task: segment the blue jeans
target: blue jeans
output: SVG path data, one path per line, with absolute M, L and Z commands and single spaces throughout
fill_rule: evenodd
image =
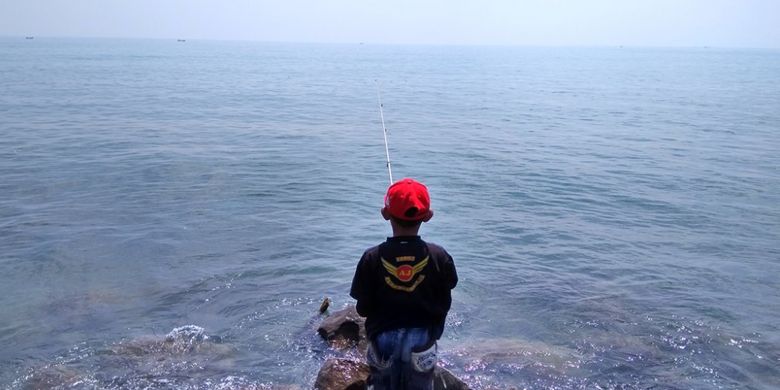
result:
M 402 328 L 381 333 L 376 336 L 369 346 L 367 359 L 370 367 L 369 389 L 378 390 L 432 390 L 437 350 L 436 341 L 432 340 L 427 329 L 423 328 Z

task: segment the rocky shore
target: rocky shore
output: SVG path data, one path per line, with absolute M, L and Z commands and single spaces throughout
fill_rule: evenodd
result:
M 98 372 L 85 371 L 81 366 L 65 361 L 48 362 L 31 368 L 15 382 L 15 388 L 36 390 L 68 388 L 213 388 L 243 390 L 298 390 L 309 388 L 320 390 L 354 390 L 366 388 L 369 371 L 365 358 L 368 345 L 364 323 L 365 319 L 358 315 L 353 305 L 328 314 L 327 304 L 323 303 L 321 314 L 311 319 L 299 341 L 306 343 L 314 341 L 325 349 L 318 349 L 318 357 L 323 359 L 314 383 L 304 384 L 265 383 L 242 377 L 230 375 L 222 378 L 196 378 L 198 372 L 211 361 L 230 362 L 236 351 L 235 346 L 224 342 L 220 336 L 208 334 L 204 328 L 194 325 L 187 325 L 175 328 L 166 335 L 141 337 L 116 343 L 93 353 L 99 358 L 96 365 L 104 368 Z M 434 389 L 460 390 L 469 389 L 468 385 L 444 368 L 436 367 Z

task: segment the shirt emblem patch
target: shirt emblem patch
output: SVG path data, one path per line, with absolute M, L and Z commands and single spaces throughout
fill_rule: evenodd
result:
M 412 281 L 415 277 L 428 263 L 430 257 L 426 257 L 416 265 L 412 266 L 406 264 L 396 267 L 383 258 L 382 263 L 387 272 L 399 281 L 404 283 Z M 386 283 L 392 288 L 403 291 L 412 292 L 424 279 L 424 275 L 422 275 L 410 286 L 402 286 L 395 284 L 389 276 L 385 278 Z

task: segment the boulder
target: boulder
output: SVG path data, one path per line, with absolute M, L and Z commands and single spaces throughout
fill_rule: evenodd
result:
M 366 388 L 369 372 L 369 368 L 366 363 L 345 359 L 331 358 L 324 363 L 317 376 L 314 386 L 315 390 L 361 390 Z
M 343 349 L 357 346 L 359 351 L 364 352 L 367 346 L 367 340 L 365 328 L 365 319 L 358 314 L 354 306 L 350 306 L 346 308 L 332 313 L 322 321 L 317 330 L 318 334 L 330 344 L 332 348 Z

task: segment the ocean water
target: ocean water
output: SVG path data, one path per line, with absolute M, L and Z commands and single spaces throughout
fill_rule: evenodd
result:
M 352 303 L 347 293 L 359 255 L 391 232 L 378 213 L 388 181 L 377 101 L 377 83 L 381 87 L 395 177 L 418 177 L 429 186 L 436 215 L 420 232 L 425 239 L 445 246 L 454 257 L 461 279 L 441 344 L 441 363 L 477 389 L 502 388 L 594 389 L 777 389 L 780 381 L 780 52 L 767 50 L 319 45 L 157 40 L 1 38 L 0 53 L 0 387 L 101 389 L 310 387 L 323 360 L 334 353 L 312 334 L 320 301 L 328 295 L 336 309 Z

